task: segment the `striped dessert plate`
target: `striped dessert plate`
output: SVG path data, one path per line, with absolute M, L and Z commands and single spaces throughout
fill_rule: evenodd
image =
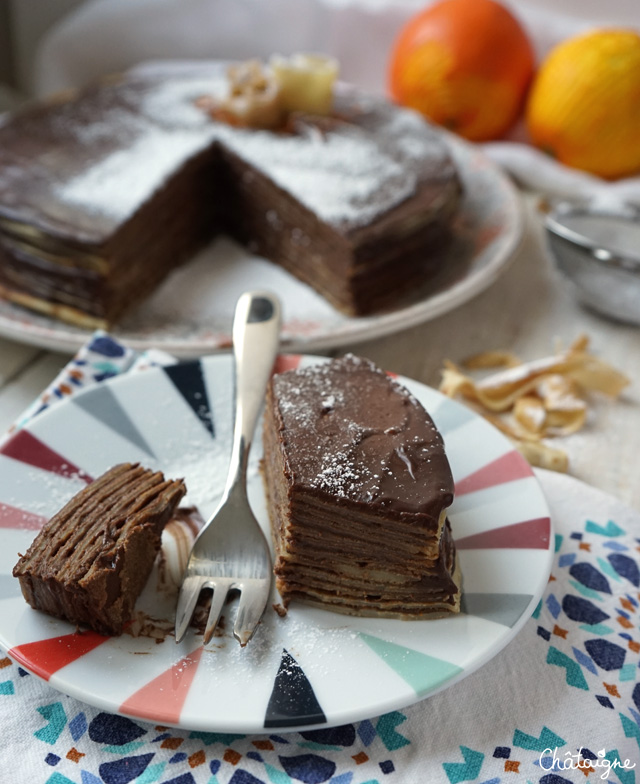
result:
M 255 733 L 321 728 L 361 720 L 405 707 L 453 685 L 486 663 L 510 642 L 534 612 L 548 580 L 553 554 L 553 539 L 548 504 L 530 467 L 502 434 L 474 412 L 415 380 L 398 378 L 428 410 L 442 434 L 456 483 L 456 497 L 449 513 L 463 575 L 462 613 L 446 619 L 409 621 L 351 617 L 293 604 L 284 618 L 269 606 L 253 641 L 241 649 L 231 634 L 234 604 L 228 605 L 229 622 L 206 648 L 195 628 L 177 646 L 171 632 L 176 598 L 176 543 L 165 531 L 163 552 L 137 604 L 135 620 L 123 635 L 114 638 L 77 630 L 73 625 L 33 610 L 25 603 L 11 569 L 43 523 L 86 483 L 118 462 L 135 461 L 173 477 L 185 477 L 188 490 L 186 502 L 196 505 L 205 519 L 213 511 L 222 492 L 230 449 L 232 421 L 232 359 L 225 354 L 115 378 L 78 394 L 35 417 L 0 448 L 0 644 L 20 665 L 61 691 L 104 710 L 160 724 L 201 731 Z M 261 442 L 256 438 L 249 469 L 249 496 L 257 518 L 266 530 L 268 521 L 259 469 Z M 281 369 L 326 361 L 312 356 L 283 356 L 278 360 Z M 279 602 L 275 591 L 270 605 Z

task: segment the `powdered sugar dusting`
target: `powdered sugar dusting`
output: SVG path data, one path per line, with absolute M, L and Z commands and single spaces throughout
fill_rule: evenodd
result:
M 356 483 L 361 479 L 360 474 L 356 469 L 347 452 L 328 453 L 323 457 L 322 466 L 317 478 L 317 483 L 320 488 L 329 490 L 339 495 L 346 495 L 345 491 L 349 488 L 354 488 Z
M 274 378 L 274 395 L 280 409 L 283 425 L 280 431 L 291 479 L 298 486 L 325 492 L 334 498 L 381 505 L 400 504 L 403 509 L 420 511 L 430 507 L 438 496 L 450 494 L 452 489 L 444 486 L 450 473 L 443 450 L 442 439 L 433 422 L 420 404 L 407 389 L 368 360 L 348 354 L 341 359 L 285 372 Z
M 206 520 L 213 513 L 222 495 L 227 474 L 230 457 L 227 443 L 219 437 L 212 442 L 210 449 L 189 449 L 187 444 L 176 450 L 176 458 L 175 463 L 166 462 L 162 469 L 166 478 L 184 478 L 187 489 L 187 494 L 183 500 L 183 505 L 195 505 Z
M 202 149 L 202 136 L 189 131 L 173 131 L 170 135 L 160 129 L 149 128 L 136 139 L 128 149 L 121 149 L 107 156 L 101 161 L 58 188 L 57 195 L 66 202 L 116 219 L 123 219 L 132 214 L 152 195 L 162 186 L 180 163 L 187 160 Z
M 369 494 L 376 494 L 379 490 L 376 479 L 369 468 L 355 458 L 354 448 L 369 434 L 346 414 L 345 401 L 345 390 L 336 385 L 331 365 L 327 363 L 298 369 L 285 374 L 286 380 L 276 379 L 276 394 L 282 415 L 297 429 L 318 429 L 318 416 L 338 418 L 337 428 L 346 435 L 343 444 L 332 443 L 332 448 L 322 453 L 313 484 L 335 496 L 344 498 L 358 494 L 363 485 L 367 484 Z M 371 370 L 377 370 L 369 361 L 349 354 L 342 361 L 351 371 L 364 365 Z M 291 382 L 294 378 L 298 380 L 298 384 Z M 318 456 L 311 456 L 314 461 Z
M 159 81 L 145 96 L 140 107 L 146 119 L 152 124 L 163 127 L 188 128 L 192 130 L 202 129 L 206 136 L 210 135 L 215 126 L 208 114 L 197 105 L 198 99 L 205 97 L 219 98 L 224 94 L 225 86 L 224 69 L 210 66 L 203 73 L 193 72 L 183 79 L 175 79 L 175 74 L 168 73 L 165 81 Z
M 338 120 L 324 131 L 315 126 L 312 119 L 301 123 L 298 133 L 285 133 L 236 128 L 214 121 L 197 105 L 198 97 L 222 95 L 226 89 L 225 64 L 210 63 L 187 70 L 166 68 L 157 73 L 134 70 L 131 83 L 117 86 L 118 103 L 98 108 L 94 117 L 67 128 L 82 146 L 83 169 L 69 170 L 68 178 L 56 184 L 60 172 L 51 177 L 56 199 L 90 216 L 99 215 L 110 222 L 121 221 L 132 215 L 191 157 L 218 142 L 261 171 L 326 223 L 345 228 L 366 224 L 412 196 L 425 172 L 435 172 L 448 158 L 444 143 L 415 113 L 391 106 L 380 99 L 369 98 L 352 89 L 340 88 L 336 97 L 339 114 L 351 117 L 349 122 Z M 273 213 L 269 221 L 278 221 L 278 216 Z M 114 151 L 113 139 L 119 141 Z
M 415 171 L 410 171 L 381 147 L 378 141 L 356 126 L 346 126 L 326 135 L 278 135 L 264 131 L 233 133 L 226 129 L 220 131 L 225 143 L 255 167 L 261 169 L 281 187 L 305 205 L 321 219 L 330 224 L 365 224 L 378 214 L 385 212 L 411 196 L 416 190 L 418 179 Z

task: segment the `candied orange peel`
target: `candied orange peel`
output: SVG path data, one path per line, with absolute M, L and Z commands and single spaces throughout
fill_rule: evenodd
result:
M 589 351 L 589 338 L 582 334 L 567 349 L 550 356 L 523 363 L 509 351 L 488 351 L 465 360 L 463 366 L 467 370 L 504 368 L 477 381 L 450 361 L 445 361 L 440 389 L 446 396 L 462 398 L 509 437 L 533 465 L 564 471 L 568 470 L 568 459 L 565 453 L 544 443 L 542 439 L 569 435 L 581 429 L 587 421 L 589 395 L 594 392 L 617 398 L 630 382 L 625 375 Z
M 205 96 L 197 103 L 214 118 L 234 125 L 259 129 L 271 129 L 280 127 L 283 122 L 284 113 L 281 102 L 280 87 L 272 72 L 257 60 L 251 60 L 230 66 L 227 70 L 227 93 L 220 101 Z
M 331 113 L 333 105 L 333 86 L 338 74 L 338 62 L 329 56 L 299 53 L 289 57 L 273 56 L 267 65 L 256 59 L 231 65 L 227 70 L 226 94 L 220 98 L 204 96 L 197 100 L 196 104 L 216 119 L 236 126 L 279 131 L 285 127 L 290 116 L 297 113 L 325 116 Z

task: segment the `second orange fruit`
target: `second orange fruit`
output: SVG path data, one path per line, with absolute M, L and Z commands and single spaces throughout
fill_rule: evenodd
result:
M 444 0 L 427 8 L 412 18 L 400 33 L 391 56 L 389 75 L 390 94 L 398 103 L 416 109 L 433 121 L 471 140 L 480 141 L 499 138 L 511 127 L 520 112 L 526 91 L 534 71 L 535 59 L 531 43 L 521 25 L 507 8 L 494 0 Z

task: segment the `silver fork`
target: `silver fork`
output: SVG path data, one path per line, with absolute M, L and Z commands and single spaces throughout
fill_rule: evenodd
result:
M 274 296 L 263 292 L 250 292 L 242 295 L 237 303 L 233 325 L 233 345 L 235 364 L 235 421 L 231 459 L 224 493 L 216 511 L 201 530 L 193 545 L 184 575 L 177 604 L 175 626 L 175 640 L 179 643 L 185 635 L 201 591 L 206 588 L 214 590 L 204 637 L 204 645 L 212 638 L 229 591 L 240 590 L 240 598 L 233 634 L 243 647 L 250 640 L 264 612 L 270 593 L 272 578 L 272 564 L 268 544 L 247 500 L 246 475 L 250 446 L 267 385 L 277 354 L 280 323 L 280 304 Z

